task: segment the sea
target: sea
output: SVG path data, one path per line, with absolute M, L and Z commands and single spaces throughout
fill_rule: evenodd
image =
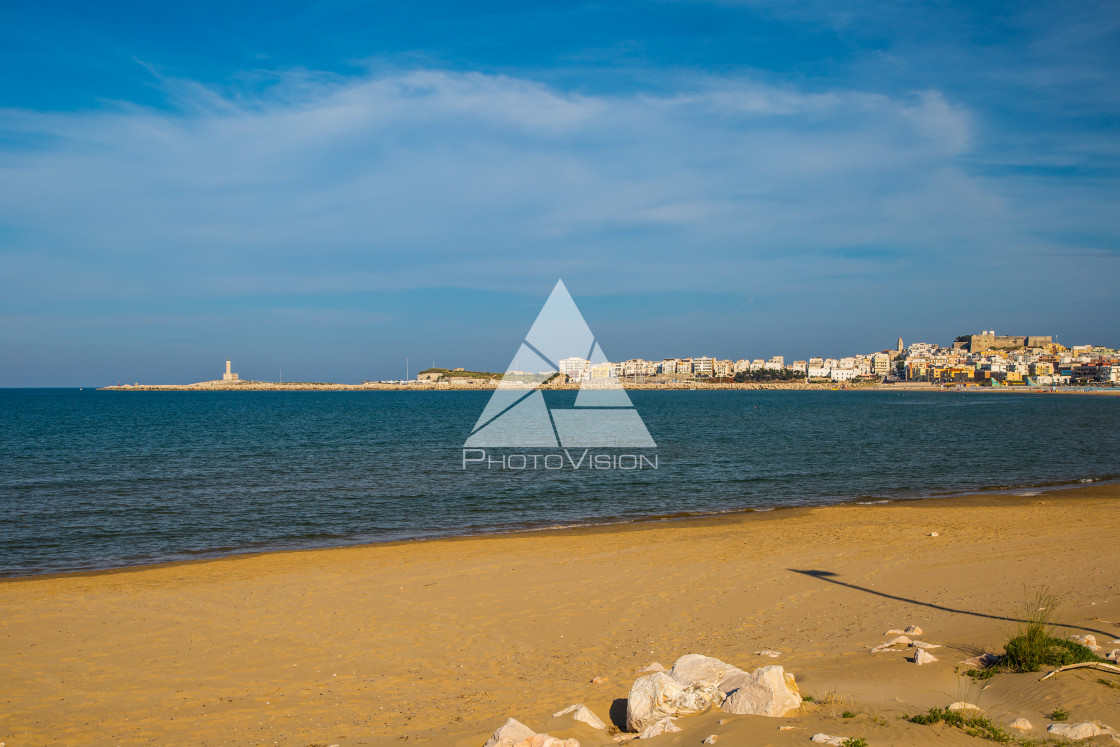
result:
M 584 450 L 572 450 L 562 469 L 510 469 L 497 462 L 464 466 L 463 446 L 491 394 L 484 391 L 121 392 L 69 389 L 0 389 L 0 577 L 112 568 L 258 552 L 650 520 L 842 502 L 869 503 L 972 493 L 1017 495 L 1120 479 L 1120 397 L 988 392 L 799 391 L 631 391 L 631 400 L 658 446 L 640 452 L 639 470 L 618 460 L 572 466 Z M 571 407 L 575 392 L 547 392 L 549 407 Z M 556 449 L 516 449 L 527 455 L 555 453 Z

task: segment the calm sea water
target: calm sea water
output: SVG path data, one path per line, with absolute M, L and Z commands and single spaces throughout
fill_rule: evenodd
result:
M 978 393 L 808 392 L 632 392 L 632 398 L 657 444 L 657 471 L 514 471 L 462 469 L 461 446 L 488 399 L 489 392 L 350 392 L 128 393 L 68 390 L 0 390 L 0 576 L 120 566 L 258 550 L 319 546 L 838 501 L 888 499 L 1117 479 L 1120 475 L 1120 397 Z M 572 392 L 549 393 L 550 404 L 571 406 Z

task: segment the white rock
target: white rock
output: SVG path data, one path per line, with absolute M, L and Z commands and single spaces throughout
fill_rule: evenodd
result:
M 1097 645 L 1095 637 L 1090 634 L 1088 635 L 1072 635 L 1068 638 L 1073 641 L 1081 644 L 1089 648 L 1094 651 L 1100 650 L 1100 646 Z
M 877 653 L 889 650 L 896 645 L 908 645 L 912 642 L 910 638 L 904 635 L 900 635 L 871 649 L 871 653 Z
M 977 705 L 961 701 L 952 703 L 948 706 L 948 710 L 953 711 L 961 711 L 974 710 L 979 711 L 983 710 Z
M 993 666 L 1000 661 L 1000 657 L 994 654 L 989 653 L 985 653 L 978 656 L 970 657 L 960 662 L 971 667 L 982 668 Z
M 902 632 L 909 635 L 923 635 L 923 630 L 919 627 L 914 625 L 910 625 Z
M 716 744 L 718 740 L 718 735 L 714 734 L 710 735 L 702 741 L 702 744 Z
M 771 658 L 775 658 L 781 655 L 781 651 L 771 650 L 762 650 L 754 652 L 757 655 L 766 656 Z
M 677 717 L 705 711 L 722 696 L 715 685 L 694 684 L 684 687 L 665 673 L 657 672 L 637 678 L 633 684 L 627 698 L 627 729 L 632 732 L 639 732 L 667 717 Z
M 776 665 L 770 665 L 761 668 L 748 675 L 737 676 L 726 681 L 722 686 L 728 687 L 729 695 L 722 705 L 722 709 L 730 713 L 740 715 L 752 714 L 778 717 L 800 708 L 802 699 L 793 675 L 784 671 L 783 667 Z
M 715 658 L 697 654 L 689 654 L 679 658 L 668 672 L 669 676 L 680 685 L 685 687 L 692 685 L 718 686 L 721 682 L 734 675 L 745 673 L 741 669 Z
M 637 672 L 639 674 L 645 674 L 657 672 L 665 672 L 666 670 L 664 666 L 658 662 L 653 662 Z
M 887 631 L 884 635 L 901 635 L 906 632 L 903 630 L 896 629 L 892 629 Z
M 1048 733 L 1055 734 L 1073 740 L 1081 740 L 1100 735 L 1118 736 L 1114 730 L 1098 721 L 1092 722 L 1083 722 L 1075 724 L 1050 724 L 1047 729 Z
M 841 747 L 843 744 L 845 738 L 841 737 L 833 736 L 823 733 L 817 733 L 810 738 L 811 742 Z
M 923 649 L 917 649 L 914 657 L 913 658 L 913 662 L 919 665 L 926 664 L 938 661 L 938 659 Z
M 1120 649 L 1114 649 L 1104 657 L 1107 659 L 1111 660 L 1115 662 L 1120 661 Z
M 535 731 L 511 717 L 508 721 L 496 730 L 483 747 L 510 747 L 535 735 Z
M 682 731 L 680 727 L 676 726 L 672 718 L 667 717 L 658 721 L 644 729 L 639 736 L 640 739 L 647 739 L 669 733 L 673 733 Z
M 574 739 L 561 740 L 546 734 L 538 734 L 528 727 L 514 719 L 510 718 L 505 724 L 497 729 L 483 747 L 580 747 L 578 740 Z
M 928 536 L 933 537 L 937 537 L 939 536 L 938 532 L 930 532 Z
M 920 641 L 912 641 L 908 646 L 912 648 L 929 649 L 938 648 L 943 647 L 939 644 L 933 644 Z
M 607 726 L 598 716 L 583 704 L 574 704 L 563 710 L 553 714 L 554 719 L 570 714 L 572 719 L 586 724 L 595 729 L 605 730 Z
M 1033 726 L 1030 721 L 1025 718 L 1020 717 L 1009 723 L 1009 727 L 1021 731 L 1028 731 L 1033 729 Z

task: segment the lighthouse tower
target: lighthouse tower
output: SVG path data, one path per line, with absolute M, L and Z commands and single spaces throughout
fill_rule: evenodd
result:
M 222 378 L 223 381 L 238 381 L 238 373 L 231 373 L 231 361 L 227 359 L 225 368 L 225 372 Z

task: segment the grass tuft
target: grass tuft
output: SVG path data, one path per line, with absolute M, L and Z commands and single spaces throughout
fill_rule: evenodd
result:
M 967 734 L 999 743 L 1006 744 L 1012 741 L 1011 735 L 987 717 L 979 714 L 953 711 L 943 708 L 931 708 L 927 713 L 914 715 L 906 719 L 912 723 L 926 725 L 932 725 L 943 723 L 960 729 Z
M 1054 710 L 1047 716 L 1052 720 L 1058 722 L 1063 722 L 1069 719 L 1070 714 L 1070 710 L 1059 708 Z
M 868 743 L 866 739 L 862 738 L 851 737 L 842 741 L 841 747 L 868 747 Z
M 1100 660 L 1092 650 L 1081 644 L 1055 636 L 1051 620 L 1061 599 L 1047 587 L 1043 587 L 1027 597 L 1023 606 L 1023 620 L 1018 623 L 1016 633 L 1005 645 L 1005 653 L 1000 663 L 1006 668 L 1022 672 L 1036 672 L 1043 666 L 1057 667 L 1075 663 L 1096 661 Z

